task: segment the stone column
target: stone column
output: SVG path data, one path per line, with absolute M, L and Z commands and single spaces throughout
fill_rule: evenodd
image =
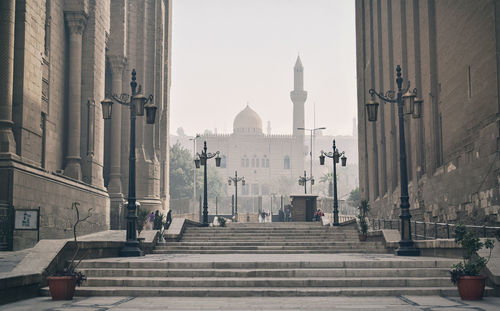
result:
M 121 105 L 115 103 L 111 120 L 111 131 L 110 140 L 111 144 L 110 153 L 110 179 L 108 187 L 108 191 L 111 200 L 110 221 L 110 229 L 119 229 L 120 225 L 120 213 L 123 203 L 123 196 L 121 180 L 121 126 L 122 120 Z M 125 58 L 122 56 L 109 56 L 109 61 L 111 66 L 112 76 L 112 92 L 118 96 L 122 93 L 123 75 L 125 64 Z
M 0 154 L 16 154 L 16 146 L 12 129 L 13 122 L 12 121 L 13 84 L 14 50 L 14 37 L 15 15 L 15 6 L 16 0 L 2 0 L 0 3 L 0 42 L 3 42 L 0 45 Z
M 80 160 L 81 162 L 80 146 L 81 124 L 81 103 L 82 49 L 82 34 L 85 27 L 87 16 L 82 12 L 65 12 L 65 20 L 70 33 L 69 52 L 69 94 L 68 98 L 69 102 L 68 125 L 68 146 L 66 158 L 66 166 L 64 172 L 65 175 L 75 179 L 81 180 L 82 174 Z

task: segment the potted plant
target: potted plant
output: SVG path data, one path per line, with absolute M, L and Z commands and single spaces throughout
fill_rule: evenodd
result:
M 368 225 L 366 221 L 366 215 L 370 209 L 369 204 L 367 200 L 362 200 L 358 208 L 359 210 L 358 218 L 359 220 L 359 227 L 360 231 L 359 238 L 360 241 L 366 241 L 367 237 Z
M 80 248 L 77 239 L 77 225 L 91 217 L 93 208 L 89 208 L 87 216 L 81 219 L 78 207 L 81 205 L 77 202 L 73 202 L 71 208 L 75 210 L 76 216 L 76 221 L 73 225 L 73 233 L 75 245 L 75 250 L 68 266 L 63 269 L 63 271 L 57 272 L 56 275 L 47 277 L 50 293 L 53 300 L 70 300 L 73 298 L 76 286 L 80 286 L 86 279 L 85 275 L 81 272 L 75 270 L 84 257 L 83 255 L 78 262 L 76 259 Z
M 459 244 L 462 248 L 463 254 L 463 261 L 453 265 L 450 271 L 452 284 L 457 285 L 460 296 L 462 300 L 477 300 L 483 297 L 485 285 L 485 277 L 479 274 L 486 265 L 491 257 L 491 252 L 494 246 L 493 240 L 487 239 L 484 243 L 471 232 L 468 232 L 465 226 L 458 224 L 455 229 L 455 242 Z M 483 247 L 490 250 L 488 258 L 485 258 L 477 254 L 477 251 L 481 250 Z
M 226 225 L 226 219 L 223 217 L 218 217 L 218 222 L 220 227 L 225 227 Z

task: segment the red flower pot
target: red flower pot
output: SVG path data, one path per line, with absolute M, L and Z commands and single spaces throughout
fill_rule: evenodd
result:
M 359 241 L 366 241 L 367 237 L 367 235 L 365 234 L 359 234 Z
M 482 299 L 484 293 L 485 283 L 485 276 L 460 276 L 457 286 L 458 288 L 459 294 L 462 300 L 478 300 Z
M 53 276 L 47 277 L 49 284 L 49 289 L 53 300 L 69 300 L 73 299 L 74 294 L 76 285 L 76 276 Z

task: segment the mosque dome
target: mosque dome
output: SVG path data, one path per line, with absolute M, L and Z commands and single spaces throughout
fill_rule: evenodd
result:
M 233 133 L 244 134 L 262 134 L 262 121 L 259 115 L 252 109 L 247 105 L 242 111 L 237 114 L 234 120 L 233 125 Z

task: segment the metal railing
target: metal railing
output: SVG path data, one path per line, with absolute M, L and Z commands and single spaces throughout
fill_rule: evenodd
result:
M 412 237 L 415 239 L 421 239 L 425 240 L 430 239 L 449 239 L 454 238 L 454 231 L 457 224 L 432 222 L 415 221 L 411 221 L 412 227 Z M 476 236 L 485 238 L 488 237 L 500 237 L 500 227 L 496 227 L 483 225 L 484 226 L 470 225 L 465 225 L 468 231 L 473 232 Z M 370 222 L 372 230 L 389 229 L 395 229 L 400 230 L 400 220 L 396 219 L 370 219 Z

